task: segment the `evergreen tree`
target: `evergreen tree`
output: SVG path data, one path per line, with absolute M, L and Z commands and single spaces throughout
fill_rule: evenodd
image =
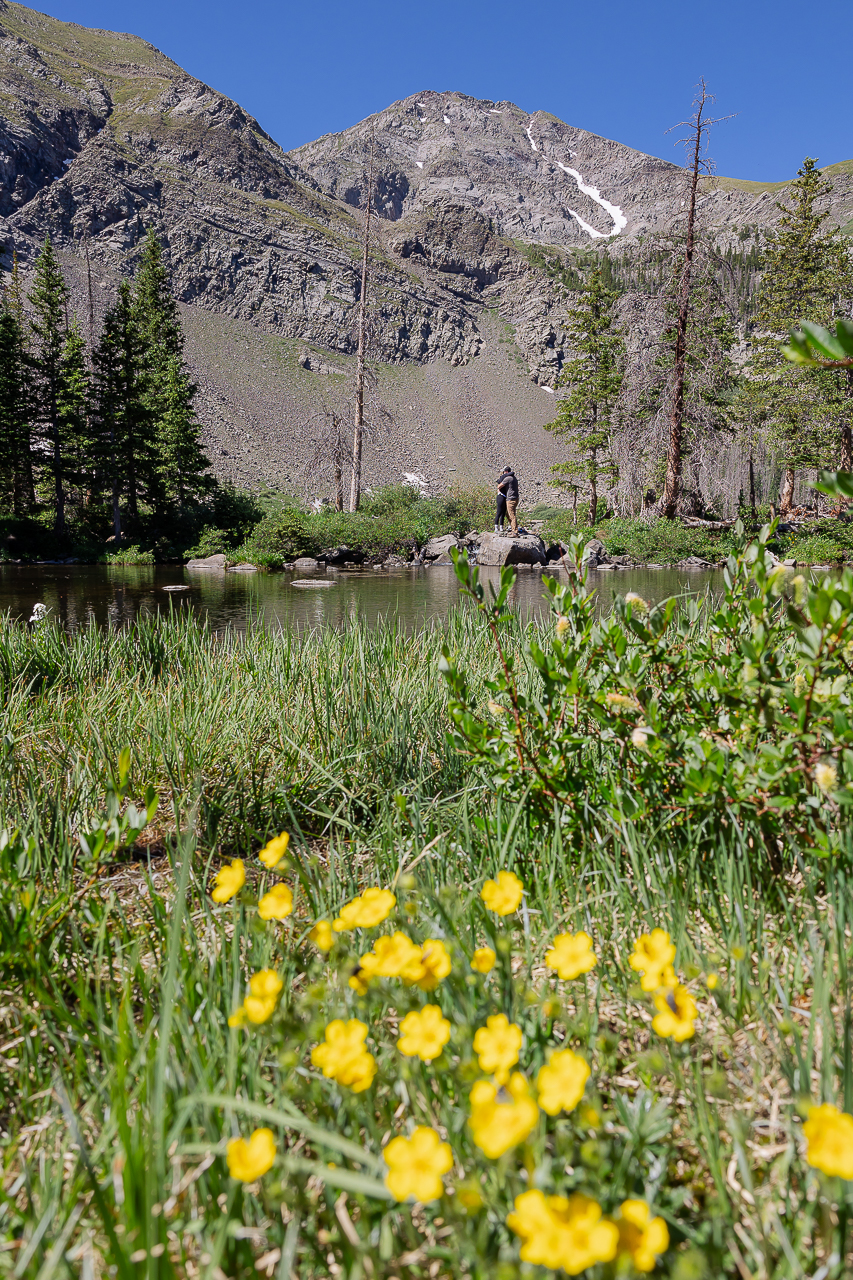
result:
M 48 469 L 53 493 L 55 531 L 60 534 L 65 533 L 66 517 L 66 493 L 69 474 L 66 439 L 63 434 L 59 405 L 63 387 L 63 353 L 68 331 L 67 320 L 68 290 L 48 235 L 37 261 L 33 288 L 29 296 L 32 312 L 30 324 L 34 340 L 31 361 L 33 375 L 36 422 L 49 447 Z
M 22 301 L 16 257 L 11 279 L 0 301 L 0 479 L 4 505 L 18 517 L 26 515 L 35 505 L 31 451 L 30 426 L 31 397 L 26 359 Z
M 209 465 L 201 449 L 200 428 L 193 409 L 197 388 L 190 377 L 183 358 L 184 342 L 179 313 L 163 258 L 162 247 L 152 229 L 148 231 L 134 294 L 134 311 L 141 347 L 142 399 L 151 421 L 156 451 L 156 475 L 150 496 L 159 508 L 176 501 L 182 509 L 188 500 L 208 489 L 211 481 L 202 474 Z
M 88 413 L 89 375 L 85 340 L 75 317 L 67 334 L 62 354 L 60 383 L 58 391 L 57 402 L 60 436 L 64 443 L 64 465 L 66 482 L 77 488 L 81 486 L 91 457 L 92 441 L 90 437 Z
M 131 287 L 127 281 L 122 281 L 117 302 L 107 313 L 100 341 L 93 354 L 94 382 L 92 416 L 95 429 L 97 469 L 101 475 L 108 476 L 111 489 L 114 535 L 120 539 L 122 531 L 120 501 L 122 496 L 126 497 L 128 514 L 135 522 L 139 518 L 140 480 L 150 471 L 154 455 L 150 435 L 150 418 L 145 404 L 141 370 L 141 341 L 135 317 Z
M 188 498 L 199 495 L 211 487 L 211 478 L 203 474 L 210 464 L 202 450 L 200 442 L 200 430 L 193 406 L 195 388 L 179 356 L 174 355 L 169 362 L 162 391 L 157 427 L 158 465 L 166 499 L 176 499 L 181 509 L 185 507 Z
M 576 309 L 569 318 L 569 340 L 575 355 L 564 366 L 559 383 L 570 388 L 569 395 L 560 402 L 556 419 L 546 429 L 569 440 L 576 457 L 552 466 L 553 473 L 568 478 L 563 484 L 574 489 L 578 478 L 585 480 L 589 494 L 589 522 L 593 524 L 596 518 L 599 477 L 615 478 L 617 470 L 609 452 L 616 407 L 624 377 L 625 347 L 621 330 L 615 324 L 616 293 L 607 288 L 599 265 L 590 272 Z
M 844 454 L 845 430 L 849 453 L 849 406 L 847 377 L 841 372 L 798 368 L 784 359 L 779 342 L 803 319 L 829 326 L 843 300 L 853 296 L 853 275 L 849 253 L 837 236 L 824 228 L 829 212 L 819 207 L 832 188 L 821 176 L 813 159 L 807 157 L 783 202 L 777 205 L 781 215 L 776 229 L 767 235 L 763 278 L 759 290 L 755 318 L 756 337 L 753 342 L 752 381 L 746 392 L 746 411 L 768 422 L 770 435 L 779 450 L 784 466 L 779 509 L 787 512 L 792 504 L 796 470 L 803 467 L 817 467 L 831 462 L 839 437 Z

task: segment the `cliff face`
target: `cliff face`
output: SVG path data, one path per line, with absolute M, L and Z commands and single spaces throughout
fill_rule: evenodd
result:
M 368 154 L 374 156 L 376 220 L 371 297 L 373 355 L 415 378 L 385 378 L 383 394 L 394 421 L 367 461 L 375 480 L 399 479 L 402 470 L 424 472 L 437 485 L 490 474 L 508 439 L 529 450 L 542 485 L 558 447 L 540 428 L 553 414 L 553 396 L 564 356 L 566 291 L 531 255 L 530 246 L 549 246 L 548 253 L 605 245 L 617 257 L 677 220 L 686 183 L 683 169 L 511 103 L 478 101 L 457 93 L 415 95 L 347 130 L 286 154 L 241 107 L 189 75 L 157 49 L 136 37 L 65 24 L 8 0 L 0 0 L 0 242 L 15 247 L 26 269 L 50 232 L 82 296 L 81 260 L 87 250 L 93 266 L 97 311 L 109 304 L 116 279 L 132 269 L 147 227 L 153 226 L 167 248 L 176 293 L 184 308 L 211 452 L 222 475 L 305 486 L 298 459 L 311 456 L 312 416 L 354 350 Z M 723 239 L 772 223 L 783 184 L 772 186 L 721 179 L 702 188 L 701 217 Z M 837 225 L 853 227 L 853 164 L 835 166 L 832 215 Z M 276 359 L 260 360 L 245 386 L 235 372 L 249 332 L 278 341 Z M 635 294 L 624 301 L 638 334 L 654 330 L 655 303 Z

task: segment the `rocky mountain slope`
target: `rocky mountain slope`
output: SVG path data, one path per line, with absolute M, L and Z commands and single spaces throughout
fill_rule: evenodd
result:
M 457 93 L 416 95 L 349 129 L 286 154 L 237 104 L 200 82 L 142 39 L 63 23 L 13 2 L 0 0 L 0 239 L 28 268 L 48 232 L 63 256 L 83 313 L 87 289 L 83 255 L 91 256 L 97 312 L 110 304 L 118 277 L 132 270 L 147 226 L 154 226 L 165 244 L 185 320 L 209 449 L 218 473 L 244 481 L 322 491 L 323 477 L 311 470 L 325 405 L 345 404 L 360 286 L 360 245 L 368 153 L 373 149 L 376 172 L 372 297 L 373 352 L 377 369 L 375 437 L 367 456 L 367 482 L 398 480 L 403 472 L 420 474 L 434 487 L 489 477 L 509 452 L 528 463 L 528 482 L 543 492 L 559 447 L 541 428 L 553 415 L 553 394 L 564 355 L 565 290 L 529 250 L 544 244 L 560 255 L 605 244 L 617 256 L 678 216 L 684 170 L 510 103 L 480 102 Z M 703 217 L 723 235 L 773 222 L 777 187 L 722 180 L 702 190 Z M 853 220 L 853 166 L 837 166 L 832 216 L 841 227 Z M 640 346 L 655 327 L 654 313 L 639 296 L 624 300 Z

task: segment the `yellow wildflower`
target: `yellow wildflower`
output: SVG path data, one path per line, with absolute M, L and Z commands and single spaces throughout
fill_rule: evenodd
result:
M 520 1026 L 509 1022 L 505 1014 L 498 1014 L 488 1017 L 486 1026 L 478 1029 L 474 1036 L 473 1043 L 474 1050 L 477 1054 L 481 1070 L 489 1074 L 493 1074 L 498 1084 L 503 1084 L 508 1080 L 511 1067 L 518 1062 L 523 1036 Z
M 258 906 L 258 913 L 261 919 L 267 920 L 274 919 L 283 919 L 290 915 L 293 909 L 293 892 L 286 884 L 279 883 L 260 898 Z
M 367 889 L 344 906 L 332 925 L 336 933 L 359 928 L 372 928 L 384 921 L 396 904 L 396 897 L 391 891 L 373 887 Z
M 591 1071 L 585 1060 L 570 1049 L 554 1052 L 548 1063 L 541 1068 L 537 1076 L 537 1088 L 539 1095 L 539 1107 L 549 1115 L 556 1116 L 561 1111 L 572 1111 L 581 1100 Z
M 289 833 L 283 831 L 279 836 L 272 838 L 259 853 L 259 859 L 267 868 L 274 869 L 281 863 L 286 854 L 290 839 Z
M 672 963 L 675 957 L 676 950 L 667 931 L 656 927 L 650 934 L 644 934 L 637 938 L 633 952 L 629 959 L 631 968 L 642 974 L 641 984 L 643 991 L 650 992 L 657 990 L 662 984 L 662 974 Z
M 439 1057 L 451 1034 L 451 1024 L 442 1014 L 441 1009 L 434 1005 L 426 1005 L 422 1010 L 409 1012 L 400 1023 L 400 1036 L 398 1040 L 398 1049 L 406 1056 L 418 1056 L 422 1061 L 430 1062 Z
M 719 974 L 712 972 L 707 974 L 706 979 L 705 979 L 707 988 L 712 991 L 716 989 L 719 983 Z
M 529 1190 L 516 1197 L 514 1211 L 507 1216 L 507 1226 L 523 1240 L 521 1260 L 553 1270 L 562 1269 L 570 1275 L 576 1275 L 597 1263 L 610 1261 L 616 1256 L 619 1234 L 616 1225 L 602 1218 L 601 1208 L 595 1201 L 579 1193 L 569 1196 L 545 1196 L 540 1190 Z
M 557 617 L 556 628 L 556 632 L 559 637 L 562 637 L 569 630 L 570 624 L 568 617 L 561 615 Z
M 509 915 L 517 910 L 521 902 L 524 890 L 523 882 L 513 873 L 503 870 L 499 872 L 496 880 L 487 879 L 481 891 L 481 898 L 488 909 L 501 916 Z
M 648 746 L 649 735 L 649 731 L 646 726 L 642 725 L 633 729 L 631 736 L 632 745 L 636 748 L 642 750 Z
M 806 581 L 803 575 L 797 575 L 792 579 L 792 584 L 795 603 L 800 607 L 806 602 L 807 596 L 807 586 Z
M 271 1168 L 275 1160 L 276 1150 L 273 1134 L 268 1127 L 254 1130 L 248 1142 L 241 1137 L 230 1140 L 227 1145 L 227 1162 L 230 1175 L 236 1180 L 246 1183 L 254 1182 Z
M 802 1127 L 808 1143 L 806 1158 L 809 1165 L 820 1170 L 828 1175 L 853 1181 L 853 1116 L 839 1110 L 831 1104 L 809 1107 L 807 1122 Z
M 281 978 L 273 970 L 267 969 L 258 972 L 251 977 L 249 984 L 249 994 L 244 998 L 243 1008 L 249 1021 L 258 1024 L 266 1022 L 275 1010 L 283 985 Z
M 400 977 L 407 966 L 420 961 L 420 948 L 406 935 L 399 930 L 392 935 L 387 935 L 377 938 L 372 951 L 362 956 L 360 962 L 360 968 L 364 977 Z
M 405 966 L 401 975 L 408 984 L 415 984 L 425 991 L 432 991 L 451 971 L 451 959 L 442 940 L 427 939 L 418 950 L 418 956 Z
M 334 940 L 332 927 L 329 921 L 325 920 L 319 920 L 315 924 L 308 936 L 317 948 L 322 951 L 328 951 L 332 948 Z
M 498 717 L 504 716 L 508 713 L 508 709 L 501 704 L 491 699 L 487 702 L 488 709 L 493 716 Z
M 475 1143 L 489 1159 L 496 1159 L 525 1139 L 536 1125 L 538 1117 L 538 1107 L 530 1095 L 527 1082 L 520 1073 L 513 1073 L 505 1089 L 487 1080 L 476 1081 L 470 1094 L 471 1114 L 468 1122 Z
M 683 985 L 678 984 L 672 988 L 663 991 L 655 997 L 655 1006 L 658 1011 L 652 1022 L 653 1030 L 663 1038 L 671 1038 L 680 1043 L 694 1036 L 694 1022 L 698 1015 L 697 1007 L 694 999 Z
M 574 934 L 569 933 L 557 935 L 545 956 L 545 962 L 561 979 L 571 980 L 596 967 L 597 959 L 592 947 L 592 938 L 584 930 Z
M 437 1132 L 429 1126 L 416 1126 L 409 1139 L 398 1135 L 388 1143 L 383 1153 L 389 1171 L 385 1178 L 385 1184 L 397 1201 L 402 1202 L 412 1196 L 419 1203 L 427 1203 L 440 1197 L 444 1191 L 442 1175 L 450 1171 L 454 1162 L 450 1145 L 441 1141 Z
M 456 1200 L 465 1210 L 467 1214 L 472 1215 L 484 1207 L 483 1197 L 478 1187 L 473 1183 L 461 1183 L 456 1188 Z
M 821 761 L 815 768 L 815 781 L 819 790 L 825 794 L 830 792 L 836 788 L 837 780 L 838 776 L 836 767 L 830 762 L 826 761 Z
M 358 1019 L 351 1019 L 347 1022 L 337 1019 L 328 1024 L 325 1031 L 325 1042 L 315 1046 L 311 1054 L 312 1064 L 320 1068 L 326 1078 L 334 1079 L 338 1084 L 351 1088 L 355 1092 L 362 1092 L 370 1086 L 376 1073 L 376 1064 L 372 1055 L 363 1047 L 368 1033 L 368 1027 Z
M 241 859 L 234 859 L 229 865 L 223 867 L 218 871 L 214 882 L 215 886 L 212 892 L 213 901 L 219 904 L 225 903 L 238 893 L 245 883 L 245 873 L 244 864 Z
M 228 1019 L 228 1026 L 234 1028 L 238 1028 L 245 1025 L 247 1018 L 245 1007 L 241 1004 Z
M 650 607 L 649 603 L 642 597 L 638 594 L 633 592 L 628 592 L 625 596 L 625 603 L 632 605 L 633 611 L 639 613 L 647 613 Z
M 669 1233 L 665 1221 L 659 1217 L 652 1218 L 648 1204 L 644 1200 L 630 1199 L 622 1203 L 618 1225 L 619 1237 L 619 1253 L 629 1255 L 635 1268 L 641 1272 L 653 1271 L 658 1256 L 662 1255 L 669 1247 Z
M 477 972 L 483 974 L 489 973 L 494 966 L 496 961 L 496 953 L 492 948 L 485 946 L 476 949 L 473 954 L 471 962 L 471 968 Z
M 806 687 L 806 679 L 804 673 L 796 673 L 794 680 L 794 690 L 795 696 L 800 697 L 803 695 Z

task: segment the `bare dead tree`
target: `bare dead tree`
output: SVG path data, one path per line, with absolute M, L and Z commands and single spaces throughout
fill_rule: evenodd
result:
M 375 166 L 375 132 L 371 131 L 362 250 L 362 264 L 358 319 L 358 335 L 353 448 L 352 453 L 352 471 L 350 497 L 350 512 L 357 512 L 360 503 L 363 438 L 364 434 L 364 395 L 368 321 L 367 315 L 370 254 L 370 238 Z
M 682 122 L 672 128 L 688 128 L 687 136 L 678 140 L 686 146 L 691 157 L 690 179 L 685 246 L 679 290 L 674 352 L 673 379 L 666 476 L 658 514 L 670 520 L 675 517 L 681 484 L 685 409 L 684 393 L 687 357 L 687 338 L 690 313 L 692 276 L 695 250 L 696 204 L 700 174 L 710 175 L 713 171 L 713 164 L 703 153 L 711 127 L 727 117 L 716 120 L 706 118 L 706 109 L 716 98 L 709 92 L 703 77 L 699 83 L 694 101 L 694 113 L 690 120 Z
M 344 510 L 344 466 L 353 459 L 346 444 L 344 430 L 347 415 L 343 404 L 336 399 L 327 399 L 322 400 L 318 411 L 306 422 L 306 434 L 314 434 L 315 428 L 314 446 L 302 469 L 305 479 L 332 478 L 334 490 L 335 509 L 340 512 Z

